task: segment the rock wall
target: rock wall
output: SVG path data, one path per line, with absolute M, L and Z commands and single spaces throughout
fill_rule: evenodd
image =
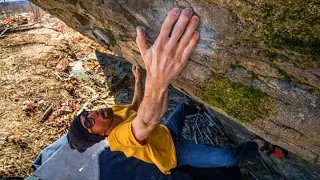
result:
M 136 31 L 135 27 L 139 25 L 144 26 L 150 43 L 154 41 L 158 34 L 162 23 L 168 11 L 174 7 L 192 7 L 195 13 L 199 15 L 201 23 L 198 29 L 200 33 L 201 39 L 187 67 L 172 84 L 181 91 L 207 104 L 216 110 L 223 113 L 261 137 L 290 151 L 313 163 L 320 163 L 320 90 L 320 30 L 320 11 L 315 0 L 304 1 L 294 0 L 287 2 L 279 0 L 239 0 L 235 1 L 221 0 L 147 0 L 51 0 L 30 0 L 35 4 L 59 18 L 73 28 L 103 45 L 110 48 L 130 62 L 144 66 L 135 42 Z

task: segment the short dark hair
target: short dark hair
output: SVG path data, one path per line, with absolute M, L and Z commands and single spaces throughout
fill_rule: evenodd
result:
M 106 138 L 103 136 L 101 136 L 89 133 L 87 129 L 83 127 L 83 126 L 81 123 L 81 114 L 79 114 L 79 115 L 75 117 L 71 123 L 67 136 L 68 141 L 71 148 L 71 149 L 75 149 L 79 151 L 79 152 L 83 152 L 88 148 Z

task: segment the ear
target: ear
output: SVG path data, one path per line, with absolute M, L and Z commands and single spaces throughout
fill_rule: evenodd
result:
M 93 134 L 92 130 L 91 129 L 87 129 L 89 133 Z
M 85 120 L 83 116 L 81 114 L 80 118 L 80 122 L 83 128 L 84 128 L 90 132 L 91 133 L 89 130 L 89 128 L 88 130 L 84 123 Z

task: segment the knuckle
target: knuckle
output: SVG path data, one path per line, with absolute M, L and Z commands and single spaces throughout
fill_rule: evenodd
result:
M 191 40 L 194 41 L 198 39 L 198 35 L 197 37 L 195 34 L 193 34 Z
M 160 53 L 162 48 L 161 47 L 160 45 L 156 45 L 153 50 L 154 50 L 155 53 Z
M 200 37 L 198 32 L 194 32 L 193 37 L 192 35 L 192 40 L 193 38 L 196 42 Z
M 176 54 L 175 59 L 178 59 L 176 60 L 180 61 L 182 57 L 182 54 L 180 53 L 178 54 Z
M 197 40 L 196 38 L 192 37 L 189 42 L 187 46 L 187 47 L 194 46 L 196 44 Z
M 174 27 L 174 32 L 181 32 L 184 28 L 183 27 L 183 23 L 181 22 L 177 22 L 175 26 Z
M 171 29 L 168 25 L 164 24 L 163 24 L 161 28 L 161 32 L 165 33 L 169 33 L 169 32 Z
M 163 51 L 165 52 L 163 53 L 170 54 L 171 50 L 171 48 L 167 46 L 166 47 L 165 46 Z
M 182 27 L 178 27 L 176 31 L 176 34 L 180 35 L 183 34 L 184 30 Z

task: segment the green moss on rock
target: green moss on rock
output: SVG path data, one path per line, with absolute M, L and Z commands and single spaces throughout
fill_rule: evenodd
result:
M 266 55 L 271 63 L 275 62 L 275 60 L 276 62 L 279 57 L 279 54 L 272 52 L 267 52 Z
M 265 39 L 269 46 L 279 49 L 285 49 L 298 52 L 304 54 L 316 56 L 320 55 L 318 50 L 320 46 L 319 32 L 320 31 L 316 30 L 320 28 L 319 23 L 316 23 L 320 17 L 316 9 L 316 1 L 296 1 L 291 2 L 291 5 L 287 4 L 279 3 L 274 0 L 273 1 L 266 3 L 262 6 L 262 20 L 260 20 L 263 24 Z
M 297 52 L 304 55 L 320 56 L 320 36 L 319 31 L 320 27 L 319 18 L 320 20 L 319 5 L 319 0 L 309 0 L 305 1 L 297 0 L 286 1 L 280 0 L 267 0 L 253 1 L 239 0 L 235 1 L 223 0 L 196 0 L 199 2 L 204 2 L 216 4 L 226 7 L 237 14 L 238 18 L 243 22 L 244 27 L 243 31 L 236 41 L 245 45 L 252 44 L 258 46 L 274 48 L 281 50 L 288 50 Z M 315 61 L 319 61 L 318 57 Z
M 204 100 L 211 105 L 220 109 L 221 109 L 231 116 L 242 122 L 251 122 L 257 119 L 269 116 L 271 112 L 272 108 L 271 103 L 267 96 L 262 92 L 260 90 L 237 83 L 234 83 L 225 77 L 218 75 L 211 79 L 208 84 L 204 89 L 201 95 Z

